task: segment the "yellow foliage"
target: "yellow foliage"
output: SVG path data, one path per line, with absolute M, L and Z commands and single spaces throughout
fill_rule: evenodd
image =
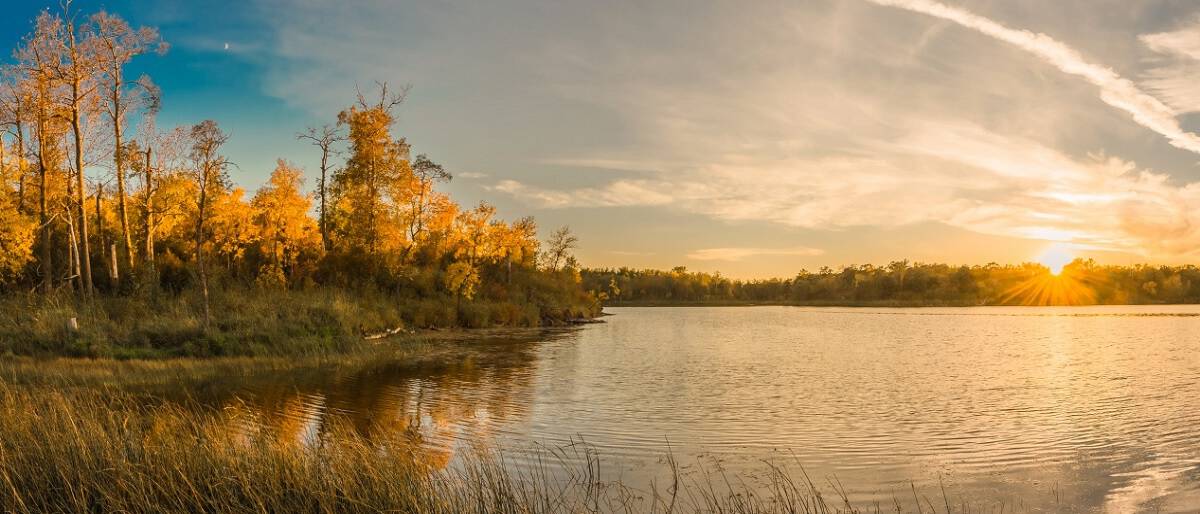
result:
M 467 262 L 459 261 L 452 264 L 447 268 L 444 280 L 446 288 L 458 296 L 469 300 L 474 297 L 475 289 L 479 282 L 479 277 L 478 272 L 474 266 Z
M 321 243 L 316 221 L 308 215 L 311 205 L 311 196 L 302 192 L 303 178 L 300 170 L 280 158 L 267 184 L 262 187 L 252 200 L 253 218 L 264 255 L 269 255 L 276 266 L 292 263 L 303 251 L 318 251 Z
M 35 222 L 29 217 L 17 211 L 15 203 L 9 198 L 7 192 L 0 192 L 0 282 L 4 282 L 21 272 L 32 258 L 32 250 L 34 239 Z
M 361 102 L 361 106 L 352 107 L 339 114 L 339 124 L 348 125 L 351 154 L 344 168 L 334 175 L 331 190 L 337 210 L 333 220 L 343 245 L 376 253 L 395 251 L 405 247 L 407 239 L 402 219 L 407 201 L 413 190 L 413 173 L 408 161 L 409 147 L 404 139 L 393 140 L 390 132 L 393 118 L 386 105 L 368 106 Z
M 156 222 L 156 231 L 160 237 L 173 237 L 183 241 L 188 241 L 194 234 L 195 227 L 197 187 L 195 182 L 187 177 L 180 174 L 174 174 L 159 179 L 153 194 Z
M 254 213 L 249 204 L 243 200 L 244 192 L 241 188 L 236 188 L 231 191 L 216 190 L 211 198 L 210 212 L 206 225 L 209 243 L 217 254 L 231 260 L 241 258 L 246 248 L 257 241 L 258 231 L 254 223 Z

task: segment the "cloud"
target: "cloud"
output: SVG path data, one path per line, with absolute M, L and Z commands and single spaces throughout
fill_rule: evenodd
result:
M 472 179 L 479 179 L 488 177 L 489 175 L 485 173 L 477 172 L 463 172 L 454 174 L 455 178 Z
M 543 208 L 648 206 L 669 204 L 674 200 L 670 194 L 655 190 L 655 185 L 645 181 L 623 180 L 613 182 L 601 188 L 583 188 L 567 191 L 553 190 L 529 185 L 513 180 L 503 180 L 488 188 L 494 191 L 507 193 Z
M 816 256 L 824 254 L 824 250 L 813 248 L 802 247 L 788 248 L 764 248 L 742 247 L 726 247 L 720 248 L 698 249 L 686 255 L 688 259 L 706 261 L 740 261 L 746 258 L 761 256 Z
M 678 167 L 678 163 L 656 162 L 642 162 L 600 158 L 547 158 L 540 161 L 545 164 L 568 167 L 634 172 L 663 172 Z
M 487 171 L 487 190 L 543 209 L 651 207 L 696 215 L 687 222 L 746 221 L 842 232 L 852 239 L 857 228 L 937 223 L 986 234 L 1065 241 L 1088 247 L 1137 252 L 1151 257 L 1195 255 L 1200 245 L 1200 187 L 1186 176 L 1200 143 L 1180 126 L 1175 115 L 1196 108 L 1182 71 L 1165 71 L 1194 61 L 1189 25 L 1134 38 L 1140 30 L 1127 25 L 1129 42 L 1155 52 L 1157 68 L 1141 74 L 1136 62 L 1108 62 L 1138 78 L 1137 84 L 1045 34 L 1010 28 L 970 12 L 927 0 L 814 1 L 795 4 L 712 2 L 690 7 L 688 24 L 678 24 L 678 4 L 637 2 L 599 12 L 589 4 L 521 1 L 498 4 L 461 2 L 415 3 L 368 0 L 352 9 L 317 1 L 260 0 L 277 37 L 264 87 L 289 102 L 327 116 L 345 103 L 354 83 L 382 79 L 414 84 L 414 96 L 401 113 L 402 133 L 471 169 Z M 1085 49 L 1121 44 L 1112 33 L 1076 32 L 1071 40 Z M 577 171 L 564 180 L 547 179 L 564 168 Z M 738 228 L 709 223 L 715 236 Z M 1186 151 L 1165 151 L 1158 135 Z M 936 235 L 913 244 L 938 245 Z M 851 253 L 874 244 L 861 239 Z M 935 24 L 910 12 L 935 16 Z
M 1148 48 L 1158 54 L 1155 66 L 1143 74 L 1142 81 L 1148 89 L 1163 97 L 1167 103 L 1180 112 L 1193 112 L 1200 111 L 1200 86 L 1196 79 L 1200 74 L 1200 17 L 1181 28 L 1173 31 L 1140 35 L 1139 39 Z
M 1200 182 L 1176 186 L 1167 175 L 1138 168 L 1134 163 L 1099 153 L 1076 159 L 1032 140 L 997 134 L 976 125 L 953 121 L 914 123 L 909 134 L 894 141 L 869 144 L 870 157 L 851 155 L 810 159 L 749 159 L 743 156 L 728 156 L 652 179 L 616 181 L 601 187 L 557 190 L 529 186 L 508 180 L 494 188 L 547 208 L 663 205 L 721 220 L 755 220 L 807 228 L 839 230 L 862 226 L 888 227 L 934 221 L 986 234 L 1070 242 L 1092 248 L 1135 252 L 1150 256 L 1195 255 L 1200 245 Z M 740 255 L 733 249 L 715 249 L 711 252 L 693 254 L 693 258 L 710 259 Z M 637 194 L 616 194 L 628 190 Z
M 1176 118 L 1174 110 L 1157 98 L 1140 90 L 1135 83 L 1123 77 L 1110 68 L 1087 61 L 1078 51 L 1044 34 L 1010 28 L 992 20 L 972 13 L 968 11 L 929 0 L 867 0 L 878 5 L 896 7 L 946 20 L 1015 46 L 1036 56 L 1065 73 L 1081 77 L 1099 88 L 1101 101 L 1129 113 L 1137 123 L 1166 137 L 1173 146 L 1200 154 L 1200 136 L 1183 130 Z

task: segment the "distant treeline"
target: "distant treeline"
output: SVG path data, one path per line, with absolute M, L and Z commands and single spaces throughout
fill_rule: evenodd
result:
M 837 270 L 825 267 L 815 272 L 802 271 L 792 278 L 757 280 L 734 280 L 716 273 L 694 272 L 680 266 L 671 270 L 587 269 L 582 272 L 585 287 L 597 293 L 609 305 L 632 304 L 709 304 L 756 303 L 818 305 L 892 305 L 903 306 L 1148 304 L 1165 303 L 1200 303 L 1200 268 L 1193 266 L 1101 266 L 1090 260 L 1076 260 L 1055 276 L 1040 264 L 956 266 L 898 261 L 885 266 L 853 265 Z

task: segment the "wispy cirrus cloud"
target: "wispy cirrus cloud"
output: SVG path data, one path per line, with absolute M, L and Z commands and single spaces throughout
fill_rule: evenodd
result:
M 694 250 L 686 255 L 688 259 L 703 261 L 738 261 L 748 258 L 763 256 L 817 256 L 825 253 L 822 249 L 804 247 L 782 248 L 733 247 L 723 247 L 721 248 L 710 248 Z
M 931 0 L 815 0 L 794 5 L 721 1 L 687 6 L 689 23 L 677 24 L 681 4 L 628 1 L 605 11 L 586 4 L 517 0 L 500 5 L 463 2 L 428 3 L 369 0 L 353 8 L 306 0 L 258 0 L 278 27 L 276 49 L 264 87 L 285 100 L 326 114 L 343 105 L 354 84 L 380 79 L 414 83 L 414 95 L 401 114 L 402 133 L 458 168 L 488 173 L 477 182 L 508 208 L 657 208 L 695 215 L 670 218 L 715 238 L 748 225 L 779 237 L 795 237 L 797 226 L 852 240 L 830 262 L 853 262 L 874 242 L 858 238 L 859 227 L 890 228 L 931 222 L 985 234 L 1068 241 L 1082 246 L 1135 252 L 1149 257 L 1195 255 L 1200 242 L 1200 189 L 1192 168 L 1200 141 L 1177 121 L 1178 114 L 1196 109 L 1183 66 L 1193 61 L 1192 24 L 1154 28 L 1151 23 L 1131 23 L 1116 34 L 1064 29 L 1060 39 L 1049 36 L 1079 2 L 1038 6 L 1062 11 L 1044 19 L 1020 2 L 989 3 L 989 17 Z M 1045 33 L 1021 29 L 1008 20 L 1034 18 Z M 764 249 L 783 242 L 771 240 L 746 246 Z M 551 217 L 585 216 L 589 213 L 555 213 Z M 625 224 L 591 230 L 630 230 Z M 1137 61 L 1149 49 L 1157 59 Z M 937 246 L 937 237 L 913 244 Z
M 850 155 L 815 159 L 749 160 L 743 156 L 729 156 L 650 179 L 616 181 L 604 187 L 554 190 L 507 181 L 495 188 L 546 208 L 664 205 L 716 219 L 766 221 L 804 228 L 849 229 L 858 226 L 895 226 L 925 222 L 937 222 L 986 234 L 1070 242 L 1091 248 L 1133 252 L 1156 257 L 1197 254 L 1200 238 L 1200 182 L 1176 186 L 1166 174 L 1138 168 L 1135 163 L 1097 153 L 1079 160 L 1031 140 L 1000 135 L 975 125 L 952 122 L 927 122 L 910 127 L 910 134 L 895 141 L 868 144 L 869 157 Z M 689 256 L 707 261 L 742 255 L 732 248 Z
M 1156 65 L 1145 73 L 1142 79 L 1147 88 L 1164 98 L 1167 103 L 1180 112 L 1193 112 L 1200 111 L 1200 82 L 1196 81 L 1200 74 L 1200 18 L 1195 18 L 1177 30 L 1140 35 L 1139 39 L 1145 46 L 1157 54 Z
M 662 205 L 673 202 L 673 197 L 669 194 L 656 190 L 654 186 L 646 181 L 624 180 L 616 181 L 599 188 L 581 188 L 569 191 L 562 191 L 528 185 L 514 180 L 502 180 L 488 189 L 510 194 L 547 208 L 584 207 L 608 207 Z
M 603 170 L 634 172 L 663 172 L 678 167 L 678 163 L 674 163 L 647 161 L 630 161 L 617 159 L 595 158 L 547 158 L 541 160 L 542 163 L 559 166 Z
M 1175 117 L 1175 111 L 1161 100 L 1143 91 L 1132 81 L 1123 77 L 1111 68 L 1087 60 L 1081 53 L 1045 34 L 1010 28 L 997 22 L 969 11 L 930 0 L 867 0 L 879 5 L 895 7 L 943 19 L 1012 45 L 1036 56 L 1065 73 L 1083 78 L 1099 88 L 1101 101 L 1130 114 L 1136 122 L 1166 137 L 1173 146 L 1200 154 L 1200 137 L 1183 129 Z M 1175 39 L 1170 37 L 1159 37 L 1159 42 Z

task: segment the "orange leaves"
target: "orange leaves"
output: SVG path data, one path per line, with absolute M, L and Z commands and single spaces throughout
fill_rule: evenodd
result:
M 276 264 L 292 262 L 302 252 L 319 250 L 320 240 L 316 223 L 308 214 L 311 207 L 311 196 L 302 192 L 303 181 L 302 171 L 280 158 L 267 184 L 260 189 L 251 202 L 255 227 L 264 254 L 269 255 Z

